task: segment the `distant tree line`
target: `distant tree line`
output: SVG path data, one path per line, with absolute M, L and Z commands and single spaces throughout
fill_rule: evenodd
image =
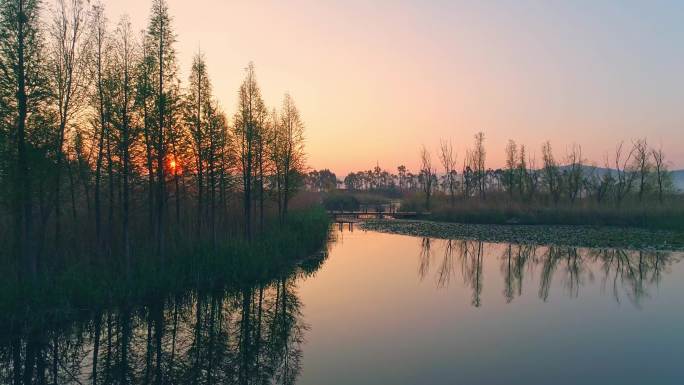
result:
M 505 167 L 495 169 L 486 167 L 487 153 L 484 133 L 477 133 L 471 146 L 459 163 L 451 142 L 442 140 L 434 161 L 430 151 L 423 146 L 419 151 L 420 169 L 414 173 L 401 164 L 395 174 L 377 166 L 370 170 L 349 173 L 344 179 L 344 187 L 350 191 L 387 191 L 399 193 L 420 193 L 424 195 L 426 208 L 430 206 L 430 199 L 436 194 L 447 196 L 450 203 L 454 204 L 457 199 L 475 199 L 486 200 L 488 196 L 493 195 L 515 201 L 527 202 L 538 201 L 555 204 L 564 203 L 573 204 L 580 200 L 590 200 L 600 204 L 614 203 L 618 205 L 627 200 L 640 202 L 649 201 L 662 202 L 676 191 L 663 149 L 649 146 L 646 139 L 635 140 L 629 145 L 621 141 L 611 153 L 606 156 L 601 166 L 591 163 L 583 156 L 581 145 L 572 145 L 560 159 L 548 141 L 541 145 L 541 159 L 530 153 L 526 145 L 519 145 L 513 140 L 509 140 L 505 148 Z
M 335 173 L 334 173 L 328 169 L 324 169 L 320 170 L 313 170 L 308 173 L 304 179 L 307 190 L 312 191 L 320 192 L 325 191 L 330 191 L 336 189 L 340 183 Z
M 65 254 L 103 258 L 122 257 L 122 263 L 129 264 L 134 248 L 164 259 L 168 246 L 189 240 L 214 243 L 238 229 L 249 240 L 264 224 L 268 202 L 273 201 L 281 222 L 287 216 L 290 199 L 299 186 L 305 162 L 302 118 L 291 96 L 286 93 L 279 110 L 265 106 L 251 62 L 238 90 L 237 109 L 230 120 L 214 96 L 205 58 L 200 51 L 195 55 L 187 82 L 179 80 L 173 21 L 165 0 L 153 0 L 148 26 L 144 32 L 136 33 L 126 15 L 112 25 L 102 3 L 79 0 L 58 0 L 49 7 L 40 0 L 0 0 L 0 242 L 8 246 L 0 253 L 32 277 Z

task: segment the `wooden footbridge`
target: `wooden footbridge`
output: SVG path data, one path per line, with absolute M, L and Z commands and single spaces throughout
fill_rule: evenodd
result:
M 355 223 L 370 219 L 409 219 L 418 217 L 430 213 L 411 212 L 389 211 L 339 211 L 331 210 L 327 213 L 333 218 L 336 223 Z

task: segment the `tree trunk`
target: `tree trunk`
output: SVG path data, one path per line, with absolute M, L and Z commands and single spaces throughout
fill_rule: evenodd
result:
M 37 272 L 37 261 L 32 247 L 33 229 L 32 216 L 33 209 L 32 204 L 31 179 L 26 140 L 26 123 L 28 112 L 28 100 L 26 89 L 25 44 L 25 36 L 26 18 L 24 14 L 24 1 L 20 0 L 18 13 L 17 34 L 17 90 L 16 94 L 18 109 L 18 114 L 16 123 L 17 149 L 17 167 L 16 174 L 17 180 L 15 185 L 18 190 L 15 212 L 16 217 L 15 224 L 17 231 L 17 239 L 18 249 L 30 278 L 35 279 Z
M 164 27 L 163 18 L 161 18 L 159 37 L 159 49 L 158 54 L 159 76 L 158 103 L 159 127 L 157 149 L 157 180 L 158 186 L 156 231 L 157 229 L 157 248 L 158 254 L 163 261 L 165 256 L 164 243 L 165 241 L 164 236 L 165 184 L 164 166 L 163 164 L 165 155 L 164 150 L 164 86 L 163 82 L 164 68 L 163 58 L 164 50 Z

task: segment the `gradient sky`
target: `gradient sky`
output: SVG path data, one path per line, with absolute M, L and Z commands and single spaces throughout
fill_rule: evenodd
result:
M 415 171 L 421 143 L 436 152 L 440 138 L 452 139 L 460 160 L 476 131 L 486 132 L 489 167 L 502 166 L 504 146 L 510 137 L 539 153 L 542 141 L 551 140 L 559 158 L 572 143 L 582 144 L 585 156 L 601 164 L 606 153 L 613 149 L 617 141 L 646 136 L 653 145 L 662 145 L 674 168 L 684 168 L 684 1 L 356 1 L 267 1 L 168 0 L 178 38 L 177 48 L 184 81 L 193 55 L 200 46 L 206 57 L 215 92 L 225 110 L 232 115 L 236 104 L 236 94 L 247 63 L 253 60 L 267 104 L 278 107 L 284 91 L 292 93 L 305 121 L 309 164 L 314 168 L 330 168 L 341 176 L 352 170 L 368 169 L 376 164 L 394 170 L 401 162 Z M 122 13 L 128 13 L 137 29 L 146 27 L 151 2 L 136 0 L 104 0 L 112 25 Z

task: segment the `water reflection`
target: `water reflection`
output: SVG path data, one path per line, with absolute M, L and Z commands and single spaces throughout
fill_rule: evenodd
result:
M 681 261 L 681 255 L 657 251 L 638 251 L 618 249 L 594 249 L 570 247 L 509 244 L 491 244 L 473 240 L 440 240 L 423 237 L 420 241 L 418 276 L 421 281 L 430 276 L 434 257 L 439 256 L 433 273 L 437 288 L 446 288 L 451 284 L 458 266 L 462 272 L 463 284 L 471 290 L 472 294 L 471 304 L 476 307 L 482 306 L 481 296 L 484 283 L 483 270 L 483 255 L 499 256 L 500 264 L 500 272 L 504 282 L 503 296 L 508 304 L 522 295 L 526 275 L 538 274 L 538 297 L 544 301 L 548 301 L 554 280 L 558 280 L 566 295 L 570 297 L 578 297 L 583 286 L 594 281 L 598 277 L 601 281 L 602 292 L 609 292 L 618 303 L 625 298 L 638 307 L 643 299 L 647 298 L 651 289 L 658 286 L 664 272 L 668 271 L 673 264 Z
M 455 383 L 508 383 L 494 370 L 485 370 L 484 363 L 527 369 L 526 373 L 538 373 L 534 363 L 557 355 L 561 347 L 571 353 L 568 365 L 549 365 L 549 378 L 565 378 L 561 368 L 586 366 L 580 346 L 608 354 L 631 352 L 605 364 L 614 372 L 638 367 L 637 362 L 665 362 L 661 378 L 670 378 L 676 354 L 641 356 L 629 346 L 651 346 L 643 352 L 652 352 L 671 341 L 674 347 L 684 346 L 672 330 L 679 325 L 681 310 L 674 288 L 643 311 L 630 306 L 619 309 L 593 302 L 597 294 L 640 307 L 663 282 L 674 283 L 683 275 L 680 268 L 667 277 L 684 255 L 679 253 L 487 243 L 475 240 L 446 240 L 361 232 L 337 225 L 334 229 L 348 234 L 333 234 L 331 259 L 315 258 L 303 261 L 295 272 L 261 284 L 207 292 L 190 292 L 147 301 L 144 306 L 122 306 L 93 313 L 72 323 L 42 327 L 26 321 L 20 328 L 0 331 L 0 384 L 281 384 L 360 383 L 377 378 L 376 383 Z M 666 325 L 643 333 L 644 318 L 652 325 Z M 307 320 L 316 326 L 310 330 L 302 314 L 303 302 L 307 303 Z M 416 373 L 438 373 L 422 382 Z M 571 305 L 558 297 L 583 298 Z M 508 353 L 496 356 L 488 346 Z M 643 378 L 632 372 L 623 378 Z M 316 279 L 300 279 L 317 272 Z M 540 378 L 526 383 L 548 383 Z
M 112 311 L 99 312 L 86 320 L 50 330 L 31 329 L 3 337 L 0 346 L 0 383 L 15 384 L 91 383 L 96 384 L 210 384 L 214 383 L 257 384 L 271 383 L 288 384 L 294 383 L 301 369 L 301 346 L 307 326 L 302 319 L 300 309 L 301 305 L 294 286 L 295 277 L 290 276 L 267 284 L 231 292 L 194 293 L 153 302 L 140 309 L 134 309 L 124 306 Z

